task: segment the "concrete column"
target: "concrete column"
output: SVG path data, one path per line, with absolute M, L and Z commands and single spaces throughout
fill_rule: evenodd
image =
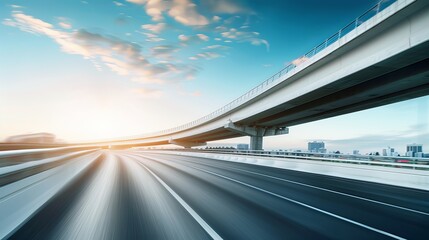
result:
M 263 136 L 250 136 L 250 150 L 263 150 Z
M 249 126 L 237 125 L 232 122 L 233 121 L 228 121 L 224 126 L 224 128 L 229 130 L 230 131 L 240 134 L 244 136 L 250 136 L 250 150 L 263 150 L 263 137 L 266 136 L 273 136 L 283 134 L 288 134 L 289 132 L 288 128 L 286 127 L 267 127 Z

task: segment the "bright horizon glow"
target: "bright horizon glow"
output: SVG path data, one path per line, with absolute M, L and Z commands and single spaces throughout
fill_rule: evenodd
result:
M 321 42 L 376 3 L 378 0 L 367 0 L 356 2 L 333 0 L 325 2 L 268 1 L 263 3 L 243 0 L 202 1 L 170 1 L 165 5 L 154 5 L 160 12 L 149 11 L 143 1 L 105 1 L 95 0 L 55 3 L 46 1 L 30 2 L 18 0 L 9 0 L 1 3 L 0 14 L 2 43 L 0 47 L 0 140 L 13 135 L 41 132 L 49 132 L 68 142 L 107 139 L 137 135 L 175 127 L 200 118 L 230 102 Z M 429 96 L 404 102 L 291 127 L 288 135 L 264 138 L 264 149 L 282 148 L 305 149 L 308 140 L 326 140 L 328 150 L 351 151 L 355 148 L 365 152 L 392 146 L 402 153 L 406 143 L 422 143 L 426 152 L 429 147 Z M 247 142 L 246 137 L 221 141 L 226 142 Z M 188 8 L 181 8 L 181 4 L 187 4 Z

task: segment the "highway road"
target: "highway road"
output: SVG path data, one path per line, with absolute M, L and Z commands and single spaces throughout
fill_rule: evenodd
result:
M 429 191 L 424 191 L 340 178 L 233 162 L 132 150 L 117 151 L 105 150 L 82 150 L 40 159 L 23 160 L 18 163 L 0 163 L 0 238 L 23 239 L 259 239 L 429 239 Z

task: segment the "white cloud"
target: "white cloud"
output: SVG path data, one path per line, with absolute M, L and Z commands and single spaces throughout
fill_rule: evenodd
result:
M 267 50 L 268 52 L 269 50 L 269 45 L 268 41 L 263 39 L 259 38 L 260 33 L 258 32 L 244 31 L 239 31 L 235 28 L 231 28 L 229 31 L 223 32 L 221 33 L 222 37 L 240 42 L 248 42 L 255 46 L 264 45 L 266 46 Z
M 191 60 L 197 60 L 202 59 L 209 60 L 221 57 L 222 55 L 218 54 L 220 53 L 212 52 L 204 52 L 197 54 L 188 58 Z
M 230 47 L 222 45 L 211 45 L 206 47 L 203 49 L 216 50 L 226 50 L 230 49 Z
M 179 49 L 177 46 L 169 45 L 157 45 L 159 46 L 155 46 L 150 49 L 153 56 L 157 57 L 155 58 L 168 59 L 173 59 L 173 58 L 172 54 L 180 50 Z
M 174 18 L 176 21 L 181 23 L 184 25 L 194 26 L 198 26 L 207 25 L 209 22 L 206 17 L 200 14 L 196 11 L 196 5 L 188 0 L 173 0 L 173 3 L 171 8 L 168 12 L 170 16 Z
M 224 26 L 217 26 L 216 28 L 215 26 L 215 31 L 220 32 L 224 32 L 229 31 L 227 30 L 229 29 Z
M 232 14 L 241 13 L 250 14 L 254 12 L 249 8 L 241 4 L 237 1 L 227 0 L 204 0 L 204 2 L 209 10 L 216 13 Z
M 2 24 L 8 26 L 15 27 L 16 25 L 12 19 L 8 18 L 4 19 L 4 21 L 3 19 Z
M 158 34 L 164 30 L 166 29 L 167 25 L 166 23 L 159 23 L 155 24 L 145 24 L 141 26 L 143 30 L 144 29 L 155 33 L 159 33 Z
M 141 5 L 145 5 L 145 9 L 147 14 L 152 17 L 153 22 L 154 21 L 159 21 L 163 20 L 163 12 L 167 10 L 169 7 L 170 3 L 169 1 L 155 0 L 127 0 L 127 2 L 131 2 L 132 3 Z
M 257 46 L 261 45 L 265 45 L 268 52 L 269 50 L 270 45 L 269 45 L 268 41 L 267 41 L 263 39 L 256 38 L 252 38 L 252 39 L 245 40 L 248 41 L 253 45 Z
M 145 5 L 145 9 L 147 14 L 152 17 L 152 21 L 158 21 L 158 22 L 163 20 L 163 14 L 166 13 L 176 21 L 184 25 L 191 26 L 201 26 L 209 24 L 209 22 L 207 18 L 197 12 L 196 5 L 189 0 L 171 0 L 167 1 L 157 0 L 126 0 L 132 3 L 141 5 Z
M 185 44 L 196 43 L 209 41 L 209 37 L 208 36 L 204 34 L 199 34 L 187 36 L 182 34 L 178 36 L 178 40 L 179 39 L 181 43 Z
M 137 32 L 146 36 L 146 37 L 145 41 L 150 42 L 158 42 L 166 40 L 164 38 L 160 38 L 158 35 L 150 33 L 147 33 L 136 31 Z
M 103 35 L 82 30 L 70 32 L 65 32 L 54 28 L 52 24 L 22 13 L 13 13 L 13 19 L 6 19 L 3 23 L 6 25 L 20 28 L 21 30 L 35 34 L 47 36 L 55 41 L 65 53 L 80 55 L 92 62 L 100 62 L 117 74 L 137 79 L 143 82 L 147 82 L 151 83 L 160 79 L 171 79 L 178 75 L 188 75 L 193 72 L 196 72 L 194 68 L 183 65 L 175 65 L 171 63 L 152 63 L 143 55 L 141 46 L 115 37 Z
M 54 38 L 60 37 L 61 33 L 61 32 L 54 30 L 52 25 L 41 20 L 40 20 L 28 15 L 26 15 L 20 12 L 18 12 L 13 14 L 13 19 L 7 19 L 2 23 L 9 26 L 17 27 L 24 31 L 31 33 L 47 35 Z
M 188 36 L 186 36 L 182 34 L 178 36 L 178 39 L 183 42 L 185 42 L 189 40 L 191 38 Z
M 66 29 L 70 29 L 72 28 L 72 24 L 71 24 L 69 19 L 65 17 L 57 17 L 56 19 L 58 22 L 58 24 L 61 28 Z
M 250 32 L 238 31 L 237 29 L 233 28 L 232 28 L 228 31 L 222 32 L 221 35 L 225 38 L 235 39 L 250 38 L 256 37 L 260 34 L 256 32 Z
M 202 40 L 205 41 L 209 41 L 209 37 L 207 35 L 201 34 L 197 34 L 196 36 Z
M 113 3 L 117 6 L 121 7 L 125 5 L 124 4 L 120 2 L 116 1 L 113 1 Z
M 212 21 L 215 22 L 219 22 L 222 18 L 218 16 L 213 16 Z
M 58 25 L 63 28 L 66 29 L 71 29 L 72 27 L 73 26 L 69 23 L 65 22 L 59 22 Z
M 146 6 L 146 11 L 149 16 L 151 16 L 153 21 L 159 21 L 163 20 L 162 12 L 166 10 L 167 8 L 167 7 L 164 1 L 156 0 L 148 0 Z

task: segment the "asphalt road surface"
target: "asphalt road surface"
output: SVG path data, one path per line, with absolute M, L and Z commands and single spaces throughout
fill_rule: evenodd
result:
M 429 192 L 425 191 L 287 170 L 203 158 L 134 151 L 87 150 L 13 164 L 3 164 L 0 168 L 0 238 L 23 239 L 241 239 L 429 239 Z

